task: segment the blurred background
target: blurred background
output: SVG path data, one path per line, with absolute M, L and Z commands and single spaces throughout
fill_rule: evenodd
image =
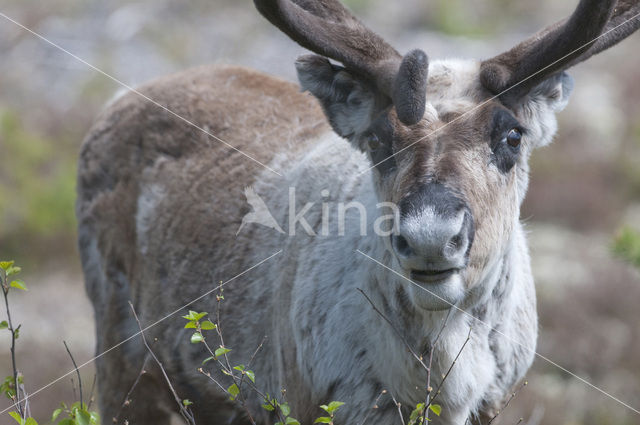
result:
M 521 217 L 527 223 L 537 284 L 541 325 L 539 352 L 638 409 L 640 405 L 640 274 L 640 242 L 635 229 L 640 223 L 640 35 L 636 34 L 619 46 L 571 70 L 577 84 L 568 108 L 559 115 L 559 132 L 553 144 L 533 154 L 531 187 Z M 31 291 L 10 296 L 14 320 L 22 325 L 17 358 L 31 392 L 73 368 L 61 341 L 66 339 L 79 364 L 93 357 L 94 332 L 91 307 L 85 296 L 76 248 L 74 208 L 76 160 L 80 144 L 97 113 L 123 88 L 115 82 L 0 16 L 0 259 L 13 259 L 24 268 L 23 277 Z M 294 81 L 293 61 L 303 51 L 260 17 L 249 0 L 46 0 L 0 0 L 1 12 L 132 87 L 154 77 L 204 63 L 239 63 Z M 487 57 L 499 53 L 540 28 L 570 14 L 577 1 L 473 0 L 346 0 L 354 12 L 402 52 L 420 46 L 432 57 Z M 521 416 L 526 424 L 605 424 L 625 425 L 640 424 L 640 416 L 539 358 L 528 375 L 528 384 L 494 423 L 515 424 Z M 69 376 L 33 397 L 30 405 L 37 419 L 45 423 L 59 402 L 75 400 Z M 0 375 L 10 375 L 8 331 L 0 332 Z M 85 389 L 91 386 L 93 371 L 91 364 L 81 370 Z M 12 419 L 2 415 L 0 425 Z M 0 410 L 10 404 L 2 399 Z

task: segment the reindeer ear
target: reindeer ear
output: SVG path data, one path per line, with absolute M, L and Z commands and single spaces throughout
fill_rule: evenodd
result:
M 342 67 L 331 64 L 326 58 L 315 55 L 306 55 L 299 58 L 296 62 L 297 73 L 302 89 L 308 91 L 320 101 L 329 122 L 337 134 L 343 137 L 351 139 L 367 130 L 371 123 L 376 104 L 374 91 L 363 81 L 353 76 Z
M 574 86 L 574 81 L 572 77 L 565 72 L 561 72 L 545 80 L 532 89 L 529 95 L 529 99 L 539 102 L 546 102 L 553 111 L 558 112 L 563 110 L 567 105 Z

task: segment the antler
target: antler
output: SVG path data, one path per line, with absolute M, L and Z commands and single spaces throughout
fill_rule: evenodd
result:
M 337 0 L 254 0 L 257 9 L 273 24 L 302 46 L 317 53 L 341 62 L 350 71 L 366 79 L 393 102 L 400 120 L 409 125 L 418 122 L 424 114 L 428 63 L 427 55 L 422 50 L 413 50 L 403 58 L 396 50 L 358 20 Z
M 552 75 L 587 59 L 593 55 L 612 46 L 628 36 L 640 27 L 640 0 L 581 0 L 571 17 L 547 28 L 512 49 L 481 64 L 481 83 L 494 94 L 501 94 L 502 100 L 518 99 L 529 93 L 532 88 Z

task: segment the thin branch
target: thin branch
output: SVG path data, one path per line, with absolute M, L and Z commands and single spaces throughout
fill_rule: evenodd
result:
M 502 408 L 496 412 L 496 414 L 491 418 L 487 424 L 488 425 L 490 425 L 500 414 L 502 412 L 507 408 L 509 404 L 524 387 L 528 385 L 528 381 L 524 381 L 517 390 L 513 392 Z
M 16 334 L 20 327 L 20 324 L 17 329 L 14 329 L 11 317 L 8 300 L 9 284 L 7 280 L 6 270 L 0 269 L 2 273 L 0 281 L 2 288 L 5 303 L 5 307 L 7 315 L 8 329 L 11 333 L 11 348 L 10 348 L 12 364 L 14 386 L 16 394 L 15 399 L 15 404 L 17 407 L 19 415 L 23 418 L 25 418 L 25 412 L 22 405 L 20 403 L 20 387 L 18 383 L 18 372 L 15 351 Z
M 213 377 L 210 372 L 206 371 L 202 368 L 198 368 L 197 371 L 207 377 L 217 385 L 224 393 L 229 394 L 227 390 L 214 378 Z
M 431 348 L 435 348 L 436 345 L 439 341 L 444 330 L 447 325 L 453 309 L 450 308 L 447 313 L 445 317 L 444 322 L 441 328 L 433 342 L 430 345 Z M 425 355 L 421 356 L 424 357 L 424 356 Z
M 82 382 L 80 373 L 78 367 L 74 358 L 66 342 L 63 339 L 63 343 L 69 356 L 70 357 L 77 375 L 78 380 L 79 394 L 79 398 L 81 409 L 83 409 L 84 408 L 83 399 Z
M 362 289 L 356 288 L 365 298 L 369 303 L 377 314 L 379 314 L 391 327 L 403 343 L 408 350 L 413 356 L 422 366 L 425 370 L 429 370 L 427 366 L 420 357 L 415 352 L 408 343 L 404 337 L 397 329 L 394 325 L 376 306 L 373 302 L 366 294 Z
M 433 354 L 435 350 L 436 345 L 439 341 L 442 334 L 448 322 L 452 309 L 449 309 L 446 316 L 443 324 L 434 341 L 430 345 L 429 354 L 429 358 L 427 374 L 426 390 L 425 401 L 424 406 L 426 406 L 423 410 L 423 419 L 422 423 L 426 425 L 429 420 L 429 411 L 428 406 L 430 406 L 431 399 L 431 393 L 433 389 L 431 386 L 431 377 L 433 358 Z
M 249 360 L 247 364 L 247 368 L 249 368 L 258 353 L 262 348 L 264 344 L 268 338 L 269 337 L 265 335 L 260 343 Z
M 260 343 L 256 349 L 251 356 L 251 357 L 247 363 L 247 371 L 251 366 L 251 364 L 260 350 L 261 350 L 264 343 L 267 339 L 267 336 L 265 335 Z M 238 391 L 242 394 L 242 385 L 245 381 L 244 376 L 245 378 L 246 374 L 243 370 L 240 376 L 240 382 L 238 385 Z M 247 408 L 247 413 L 252 424 L 256 424 L 253 419 Z M 244 398 L 243 401 L 244 403 Z
M 89 400 L 88 404 L 87 409 L 90 409 L 93 401 L 94 401 L 94 394 L 96 383 L 97 376 L 94 372 L 92 384 L 89 396 Z
M 401 407 L 401 403 L 397 402 L 397 401 L 391 392 L 390 395 L 393 401 L 396 406 L 400 419 L 402 425 L 405 425 L 405 422 L 402 414 Z
M 244 374 L 243 370 L 239 381 L 234 373 L 226 351 L 223 355 L 229 375 L 238 389 L 238 396 L 243 407 L 252 425 L 257 425 L 247 406 L 246 400 L 241 390 Z M 216 313 L 216 331 L 219 337 L 221 347 L 225 347 L 221 326 L 220 315 L 220 306 L 223 299 L 223 289 L 221 288 L 218 295 L 216 297 L 217 302 Z M 211 353 L 212 351 L 207 344 L 207 348 Z
M 124 400 L 114 418 L 113 418 L 116 423 L 119 417 L 122 412 L 122 410 L 130 404 L 130 397 L 132 393 L 139 383 L 140 379 L 146 372 L 146 365 L 149 358 L 148 353 L 144 358 L 142 366 L 134 382 L 130 388 L 125 396 Z M 95 374 L 94 376 L 94 384 L 95 382 Z M 93 392 L 93 387 L 92 390 Z
M 364 425 L 365 423 L 372 411 L 378 408 L 378 403 L 383 394 L 384 396 L 387 392 L 388 391 L 383 389 L 380 393 L 376 398 L 372 407 L 367 413 L 360 424 L 357 425 Z
M 149 345 L 144 334 L 141 324 L 137 315 L 134 307 L 130 300 L 129 302 L 132 312 L 140 330 L 140 335 L 142 336 L 143 342 L 149 353 L 155 361 L 160 368 L 161 371 L 175 400 L 179 407 L 181 416 L 191 425 L 196 425 L 195 420 L 192 413 L 184 406 L 181 400 L 178 396 L 162 364 L 156 356 Z
M 445 382 L 450 373 L 457 361 L 462 352 L 467 344 L 470 340 L 471 333 L 473 328 L 472 329 L 471 325 L 469 330 L 468 335 L 453 361 L 444 376 L 442 380 L 437 388 L 434 396 L 429 403 L 429 405 L 426 405 L 425 408 L 426 410 L 433 403 L 440 393 L 440 390 Z

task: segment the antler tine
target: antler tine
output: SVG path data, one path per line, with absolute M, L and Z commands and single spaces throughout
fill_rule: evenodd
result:
M 392 100 L 396 108 L 400 120 L 407 124 L 413 124 L 421 119 L 424 113 L 428 59 L 425 53 L 416 49 L 403 58 L 398 52 L 383 39 L 364 25 L 356 18 L 338 0 L 254 0 L 257 10 L 273 24 L 302 46 L 319 54 L 341 62 L 349 70 L 371 82 L 382 93 Z
M 618 0 L 614 9 L 613 14 L 602 34 L 589 50 L 569 64 L 567 68 L 584 61 L 588 59 L 592 56 L 605 50 L 631 35 L 640 28 L 640 0 Z
M 567 19 L 549 27 L 527 40 L 521 43 L 509 51 L 483 62 L 481 66 L 481 80 L 484 86 L 496 95 L 509 89 L 502 97 L 506 99 L 520 98 L 542 81 L 552 75 L 566 68 L 592 47 L 612 16 L 613 10 L 616 4 L 616 0 L 581 0 L 573 14 Z

